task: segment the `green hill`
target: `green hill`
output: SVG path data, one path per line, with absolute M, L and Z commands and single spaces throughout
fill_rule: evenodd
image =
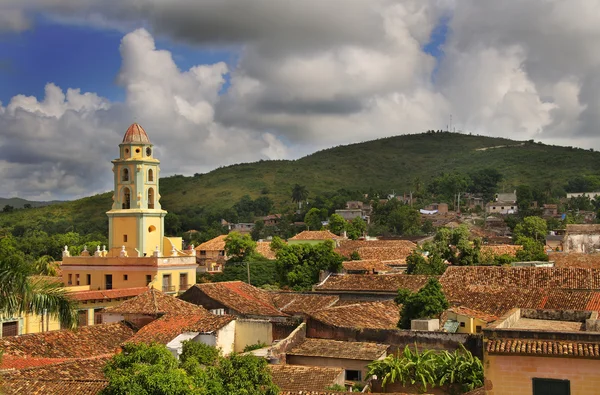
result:
M 41 207 L 59 203 L 62 201 L 53 200 L 55 201 L 33 201 L 22 199 L 17 197 L 9 198 L 4 198 L 0 197 L 0 208 L 7 206 L 7 205 L 12 207 L 18 209 L 26 207 Z
M 466 173 L 486 168 L 496 168 L 504 177 L 502 188 L 508 191 L 521 184 L 541 187 L 545 185 L 564 186 L 573 176 L 600 173 L 600 153 L 569 147 L 552 146 L 536 143 L 454 133 L 423 133 L 393 137 L 327 149 L 294 161 L 266 161 L 228 166 L 203 174 L 187 177 L 177 175 L 161 179 L 161 203 L 166 210 L 183 215 L 187 212 L 214 212 L 230 207 L 244 195 L 254 197 L 267 196 L 274 201 L 278 209 L 290 205 L 290 190 L 295 183 L 305 185 L 311 196 L 325 192 L 333 192 L 341 188 L 363 191 L 374 190 L 400 193 L 409 191 L 416 178 L 425 185 L 442 172 L 456 171 Z M 34 224 L 45 223 L 61 232 L 75 230 L 84 233 L 99 231 L 106 232 L 106 213 L 111 203 L 111 192 L 70 202 L 0 214 L 0 227 L 9 227 L 24 223 Z

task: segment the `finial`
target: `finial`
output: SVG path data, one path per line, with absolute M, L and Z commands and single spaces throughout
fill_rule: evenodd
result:
M 84 250 L 82 251 L 87 251 L 87 245 L 84 245 Z

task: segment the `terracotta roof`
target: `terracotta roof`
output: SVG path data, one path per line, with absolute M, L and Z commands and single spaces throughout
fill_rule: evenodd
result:
M 327 325 L 336 327 L 382 329 L 397 329 L 397 324 L 400 318 L 400 311 L 398 305 L 391 301 L 364 302 L 333 307 L 310 314 L 310 317 Z
M 484 256 L 491 255 L 492 257 L 507 254 L 505 255 L 516 256 L 517 251 L 522 249 L 522 245 L 516 245 L 502 244 L 500 245 L 485 245 L 481 247 L 481 254 L 486 255 Z
M 596 253 L 593 254 L 577 253 L 552 252 L 548 254 L 549 256 L 549 260 L 555 262 L 555 267 L 576 268 L 593 268 L 600 269 L 600 254 Z
M 195 250 L 202 251 L 202 250 L 209 251 L 220 251 L 225 249 L 225 239 L 228 235 L 220 235 L 199 245 L 195 248 Z
M 6 355 L 48 358 L 81 358 L 112 353 L 125 341 L 133 336 L 133 329 L 122 323 L 112 323 L 81 327 L 75 330 L 66 330 L 54 331 L 10 337 L 0 338 L 0 348 Z
M 416 248 L 416 244 L 408 240 L 340 240 L 340 246 L 335 249 L 335 251 L 349 259 L 352 252 L 358 252 L 362 259 L 370 259 L 370 257 L 360 255 L 359 249 L 364 248 L 389 248 L 396 249 L 391 251 L 395 251 L 396 256 L 400 255 L 397 251 L 408 252 L 405 256 L 400 256 L 399 258 L 395 258 L 378 257 L 374 259 L 387 260 L 403 259 L 411 253 L 409 252 Z M 378 254 L 376 252 L 366 249 L 362 253 L 371 254 Z M 386 252 L 386 249 L 381 251 Z
M 126 298 L 133 297 L 139 295 L 148 290 L 148 287 L 136 287 L 134 288 L 129 288 L 106 290 L 102 290 L 82 291 L 70 293 L 70 296 L 74 299 L 79 301 L 90 300 L 99 300 L 121 298 Z
M 108 385 L 108 381 L 68 381 L 64 380 L 50 381 L 37 380 L 33 379 L 4 378 L 0 388 L 3 395 L 23 394 L 34 395 L 97 395 Z
M 498 319 L 498 316 L 493 315 L 489 314 L 463 306 L 456 306 L 447 310 L 457 314 L 469 317 L 477 318 L 487 323 L 492 322 Z
M 374 259 L 369 260 L 366 259 L 362 260 L 344 261 L 342 264 L 343 269 L 347 271 L 366 271 L 371 273 L 378 272 L 388 272 L 392 270 L 390 267 L 378 260 Z
M 217 301 L 223 305 L 240 313 L 246 315 L 273 316 L 286 316 L 286 314 L 279 311 L 274 304 L 270 293 L 250 285 L 241 281 L 233 281 L 229 282 L 196 284 L 195 286 L 212 299 Z
M 336 235 L 328 230 L 322 231 L 304 231 L 300 233 L 289 239 L 290 240 L 333 240 L 342 239 L 342 237 Z
M 142 126 L 137 123 L 132 123 L 134 124 L 130 125 L 125 134 L 122 143 L 133 143 L 150 144 L 150 141 L 145 131 Z
M 489 339 L 485 347 L 488 353 L 497 354 L 521 354 L 541 356 L 557 356 L 580 357 L 600 359 L 600 343 L 595 343 L 572 341 L 558 341 L 546 340 L 524 339 Z
M 375 259 L 383 261 L 389 260 L 393 260 L 406 259 L 412 252 L 415 248 L 407 247 L 362 247 L 358 249 L 358 253 L 361 259 Z
M 256 249 L 257 253 L 258 253 L 264 257 L 271 260 L 275 260 L 276 256 L 275 252 L 271 250 L 270 245 L 271 247 L 271 242 L 257 242 L 256 245 Z
M 600 225 L 596 224 L 568 224 L 566 227 L 566 233 L 569 234 L 600 234 Z
M 118 314 L 139 314 L 156 316 L 168 313 L 180 314 L 189 313 L 194 313 L 199 310 L 205 310 L 203 307 L 192 304 L 166 294 L 156 289 L 152 288 L 148 289 L 146 287 L 146 292 L 133 298 L 123 302 L 118 305 L 105 308 L 103 312 Z
M 87 358 L 70 360 L 55 364 L 38 367 L 32 367 L 20 370 L 10 373 L 7 377 L 14 379 L 18 378 L 23 379 L 34 379 L 47 381 L 66 380 L 71 381 L 76 380 L 102 381 L 107 379 L 102 370 L 108 361 L 115 354 L 108 354 Z
M 156 343 L 166 344 L 182 333 L 187 332 L 212 333 L 223 327 L 233 320 L 235 317 L 228 315 L 216 315 L 205 311 L 205 312 L 181 314 L 168 314 L 144 326 L 131 338 L 125 342 L 137 343 L 141 342 L 146 343 L 158 342 Z
M 282 390 L 311 391 L 316 391 L 323 390 L 335 383 L 340 376 L 343 375 L 344 369 L 341 368 L 329 367 L 305 366 L 291 365 L 268 365 L 271 371 L 273 382 Z
M 278 292 L 272 294 L 272 298 L 275 305 L 278 309 L 288 314 L 309 314 L 332 306 L 339 300 L 339 296 L 335 296 L 312 294 L 304 294 L 292 292 Z
M 58 363 L 66 361 L 71 360 L 71 358 L 53 358 L 35 357 L 19 356 L 7 355 L 3 355 L 1 361 L 0 365 L 0 369 L 21 369 L 41 366 Z
M 405 288 L 415 292 L 425 285 L 428 279 L 435 276 L 397 274 L 383 274 L 379 275 L 365 274 L 346 274 L 342 275 L 332 275 L 324 282 L 316 286 L 314 290 L 341 291 L 362 291 L 395 293 L 400 288 Z
M 388 346 L 383 344 L 360 342 L 351 342 L 323 339 L 306 338 L 306 340 L 295 347 L 286 354 L 290 355 L 323 357 L 372 361 L 379 358 L 387 352 Z

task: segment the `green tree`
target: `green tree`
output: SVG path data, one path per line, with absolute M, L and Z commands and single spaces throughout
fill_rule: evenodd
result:
M 305 223 L 309 229 L 314 231 L 322 229 L 321 212 L 318 208 L 311 208 L 306 214 L 304 218 Z
M 297 203 L 299 203 L 298 204 L 300 208 L 301 203 L 307 199 L 309 193 L 308 192 L 305 186 L 299 185 L 300 184 L 295 184 L 293 188 L 292 187 L 291 196 L 292 202 Z
M 357 217 L 348 223 L 347 228 L 347 237 L 353 240 L 355 240 L 361 237 L 365 234 L 367 229 L 367 224 L 361 217 Z
M 216 364 L 221 356 L 220 349 L 199 342 L 187 340 L 182 343 L 182 352 L 180 356 L 180 362 L 185 363 L 192 359 L 198 362 L 199 364 L 207 366 Z
M 406 235 L 416 235 L 420 233 L 421 223 L 421 217 L 418 210 L 407 205 L 401 205 L 390 212 L 387 223 L 390 228 L 395 234 Z
M 263 220 L 259 220 L 255 221 L 254 227 L 251 232 L 251 238 L 255 241 L 257 241 L 262 238 L 262 234 L 265 229 L 265 224 Z
M 406 295 L 402 301 L 401 317 L 397 327 L 404 329 L 410 329 L 411 324 L 411 320 L 416 319 L 437 317 L 450 306 L 443 292 L 440 284 L 438 280 L 434 278 L 430 278 L 427 282 L 424 287 L 417 292 Z
M 494 168 L 487 168 L 471 173 L 470 176 L 471 182 L 468 191 L 474 193 L 480 193 L 485 201 L 483 202 L 488 202 L 492 201 L 497 191 L 497 187 L 503 178 L 502 174 Z
M 406 258 L 407 266 L 406 274 L 425 275 L 442 275 L 445 271 L 447 267 L 442 258 L 436 253 L 432 253 L 426 258 L 419 252 L 415 250 Z
M 342 235 L 341 234 L 346 228 L 346 221 L 341 215 L 333 213 L 329 218 L 329 227 L 330 231 L 338 235 Z
M 232 262 L 242 262 L 252 256 L 256 253 L 256 244 L 248 234 L 242 235 L 237 232 L 231 232 L 225 239 L 225 251 L 227 255 Z
M 51 256 L 45 255 L 37 259 L 34 263 L 34 269 L 37 274 L 47 276 L 58 276 L 58 265 L 54 259 Z
M 522 244 L 521 241 L 522 238 L 530 238 L 535 240 L 539 242 L 545 243 L 545 237 L 548 231 L 547 228 L 547 224 L 545 220 L 539 217 L 535 216 L 530 216 L 524 218 L 522 223 L 518 223 L 515 227 L 513 233 L 514 238 L 516 244 Z
M 549 258 L 544 249 L 544 245 L 538 241 L 532 238 L 526 237 L 520 237 L 519 242 L 523 247 L 523 249 L 516 252 L 516 256 L 519 261 L 548 261 Z

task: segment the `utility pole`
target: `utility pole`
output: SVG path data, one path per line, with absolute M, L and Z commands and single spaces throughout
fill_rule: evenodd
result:
M 251 285 L 250 278 L 250 272 L 249 265 L 249 261 L 247 261 L 246 264 L 247 268 L 247 272 L 248 284 Z
M 457 197 L 457 202 L 458 208 L 457 213 L 460 213 L 460 192 L 458 192 Z

